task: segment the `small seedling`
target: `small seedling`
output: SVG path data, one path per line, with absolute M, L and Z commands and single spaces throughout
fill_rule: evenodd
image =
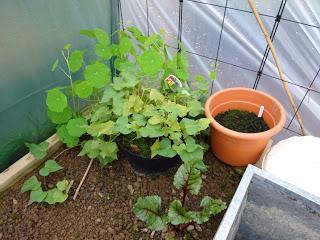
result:
M 73 181 L 64 180 L 57 182 L 55 187 L 46 191 L 44 191 L 42 187 L 42 183 L 38 180 L 36 176 L 32 176 L 27 180 L 24 183 L 21 189 L 21 193 L 30 191 L 29 205 L 33 203 L 38 203 L 45 202 L 49 204 L 62 203 L 68 198 L 68 193 L 73 183 Z M 44 166 L 40 169 L 39 174 L 45 178 L 51 173 L 61 170 L 62 168 L 56 161 L 52 160 L 47 160 Z

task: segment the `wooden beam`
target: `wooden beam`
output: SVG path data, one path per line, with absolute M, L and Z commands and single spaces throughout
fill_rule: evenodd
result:
M 46 157 L 40 160 L 36 160 L 33 156 L 33 155 L 29 153 L 24 156 L 17 161 L 0 174 L 0 192 L 2 192 L 9 188 L 11 186 L 24 176 L 29 173 L 37 167 L 55 153 L 62 144 L 57 134 L 55 134 L 46 140 L 49 144 Z

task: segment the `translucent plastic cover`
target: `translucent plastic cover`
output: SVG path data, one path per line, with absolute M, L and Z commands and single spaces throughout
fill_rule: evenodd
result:
M 253 87 L 266 92 L 277 98 L 283 105 L 287 112 L 287 120 L 284 130 L 273 140 L 277 140 L 301 134 L 295 113 L 292 109 L 281 83 L 271 53 L 266 52 L 267 44 L 251 10 L 246 0 L 186 0 L 182 1 L 176 0 L 121 0 L 123 20 L 124 25 L 135 25 L 142 28 L 145 33 L 155 33 L 164 28 L 167 33 L 167 42 L 176 50 L 179 31 L 179 15 L 182 20 L 181 25 L 182 41 L 189 54 L 190 65 L 192 73 L 199 72 L 207 75 L 213 64 L 217 72 L 217 78 L 209 92 L 213 93 L 223 88 L 239 86 L 246 87 Z M 263 21 L 272 39 L 281 64 L 287 82 L 304 121 L 305 129 L 308 134 L 320 137 L 320 76 L 318 75 L 320 66 L 320 1 L 312 0 L 292 0 L 288 1 L 274 0 L 269 1 L 261 0 L 254 0 Z M 263 65 L 264 56 L 266 60 Z

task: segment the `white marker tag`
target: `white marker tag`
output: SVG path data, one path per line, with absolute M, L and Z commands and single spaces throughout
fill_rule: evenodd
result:
M 264 106 L 262 106 L 264 105 L 260 106 L 259 113 L 258 112 L 258 117 L 262 117 L 264 110 Z

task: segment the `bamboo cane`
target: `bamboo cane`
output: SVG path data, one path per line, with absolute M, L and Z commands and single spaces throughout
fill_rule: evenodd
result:
M 302 135 L 305 135 L 304 125 L 301 116 L 295 103 L 292 95 L 287 84 L 287 82 L 285 82 L 283 73 L 281 69 L 279 59 L 276 53 L 271 40 L 263 23 L 260 17 L 255 5 L 252 0 L 247 0 L 251 9 L 252 9 L 254 15 L 264 35 L 270 49 L 276 65 L 281 82 L 288 97 L 291 105 L 293 109 L 296 114 L 297 118 L 301 131 Z

